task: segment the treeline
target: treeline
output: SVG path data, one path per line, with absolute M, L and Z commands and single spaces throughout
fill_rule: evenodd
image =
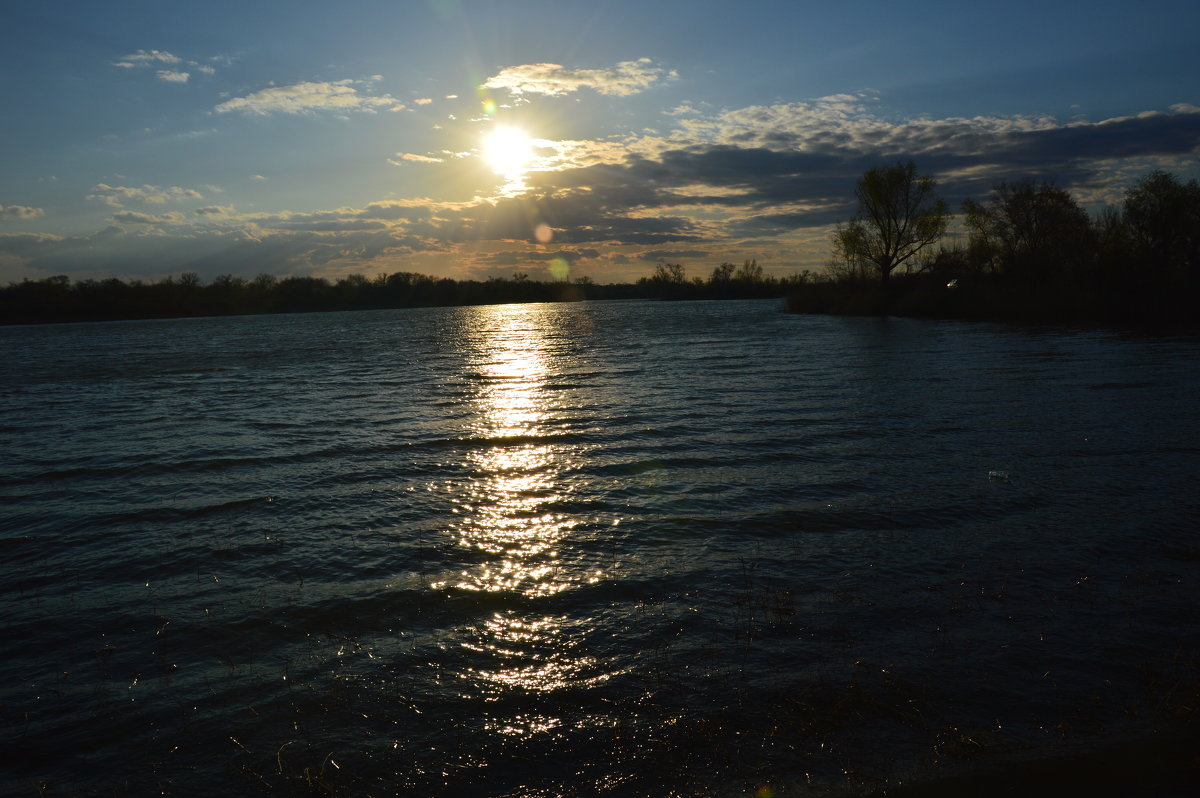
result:
M 1122 202 L 1091 217 L 1069 192 L 1045 181 L 1000 182 L 985 201 L 966 200 L 961 209 L 966 240 L 955 246 L 931 248 L 905 262 L 888 266 L 896 271 L 891 278 L 860 239 L 877 232 L 885 239 L 890 231 L 864 223 L 877 208 L 871 207 L 836 234 L 834 252 L 842 257 L 830 265 L 829 279 L 802 287 L 789 296 L 789 308 L 799 312 L 869 313 L 964 318 L 1200 325 L 1200 184 L 1156 170 L 1126 191 Z M 937 212 L 933 203 L 924 212 Z
M 726 262 L 719 265 L 706 277 L 697 276 L 689 279 L 683 266 L 678 264 L 658 264 L 651 276 L 640 278 L 636 285 L 642 295 L 662 299 L 697 299 L 764 298 L 781 297 L 813 280 L 813 274 L 807 270 L 787 277 L 778 277 L 766 274 L 756 260 L 746 260 L 739 266 Z
M 682 265 L 659 264 L 652 275 L 633 283 L 599 284 L 585 277 L 569 282 L 532 280 L 521 272 L 508 279 L 495 278 L 484 281 L 456 280 L 406 272 L 379 275 L 373 278 L 355 274 L 333 282 L 317 277 L 261 275 L 250 280 L 225 274 L 206 284 L 194 272 L 153 282 L 112 279 L 72 281 L 65 276 L 14 283 L 0 289 L 0 323 L 17 324 L 280 313 L 606 299 L 654 298 L 658 299 L 782 297 L 803 278 L 779 279 L 768 275 L 752 260 L 739 267 L 726 263 L 717 267 L 709 278 L 687 278 Z

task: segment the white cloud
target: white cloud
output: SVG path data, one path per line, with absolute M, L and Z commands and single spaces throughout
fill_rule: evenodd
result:
M 36 218 L 44 215 L 44 209 L 19 205 L 0 205 L 0 220 L 26 220 Z
M 135 53 L 120 58 L 112 65 L 123 68 L 131 68 L 151 66 L 159 64 L 176 64 L 181 63 L 183 59 L 167 51 L 153 50 L 139 50 Z
M 507 67 L 485 81 L 484 88 L 504 89 L 516 95 L 533 93 L 551 96 L 558 96 L 589 88 L 606 95 L 627 96 L 646 90 L 656 83 L 677 78 L 677 73 L 657 66 L 648 57 L 636 60 L 621 62 L 611 68 L 585 69 L 569 69 L 557 64 L 545 63 L 528 64 Z
M 130 201 L 155 204 L 161 204 L 171 201 L 179 201 L 204 198 L 201 193 L 193 189 L 188 189 L 176 186 L 162 187 L 147 185 L 139 187 L 112 186 L 102 183 L 92 187 L 93 194 L 87 195 L 87 199 L 101 201 L 113 207 L 124 207 L 124 203 Z
M 440 163 L 445 162 L 443 158 L 434 157 L 423 155 L 408 153 L 397 153 L 396 157 L 404 161 L 424 163 Z M 389 159 L 389 162 L 399 165 L 395 160 Z
M 666 138 L 645 137 L 632 148 L 643 153 L 653 153 L 669 148 L 699 144 L 736 146 L 742 148 L 759 147 L 775 151 L 821 153 L 902 153 L 908 156 L 918 156 L 927 152 L 952 150 L 964 154 L 978 154 L 980 149 L 991 146 L 996 136 L 1049 130 L 1061 126 L 1055 119 L 1043 116 L 917 118 L 897 121 L 878 115 L 871 106 L 877 101 L 876 93 L 868 91 L 857 94 L 839 94 L 806 101 L 764 106 L 752 106 L 724 111 L 711 117 L 679 117 L 677 129 Z
M 166 82 L 177 83 L 187 83 L 192 74 L 190 70 L 207 75 L 215 74 L 215 67 L 192 60 L 186 60 L 170 52 L 162 50 L 139 50 L 135 53 L 124 56 L 113 62 L 114 66 L 127 69 L 154 68 L 156 77 Z
M 220 113 L 239 112 L 254 115 L 266 115 L 277 112 L 294 114 L 309 113 L 316 111 L 356 111 L 372 113 L 381 108 L 399 111 L 402 107 L 395 98 L 388 95 L 363 95 L 352 84 L 357 81 L 343 80 L 335 82 L 304 82 L 293 85 L 267 88 L 249 95 L 228 100 L 216 106 L 215 110 Z
M 419 105 L 429 105 L 434 101 L 430 98 L 418 98 L 414 100 L 414 104 Z
M 256 181 L 265 181 L 270 179 L 260 174 L 254 174 L 250 175 L 250 179 Z

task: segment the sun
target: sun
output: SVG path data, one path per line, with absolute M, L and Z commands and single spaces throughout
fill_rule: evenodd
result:
M 534 156 L 532 139 L 521 129 L 510 127 L 501 127 L 488 134 L 484 141 L 483 158 L 497 174 L 509 177 L 516 177 L 524 173 Z

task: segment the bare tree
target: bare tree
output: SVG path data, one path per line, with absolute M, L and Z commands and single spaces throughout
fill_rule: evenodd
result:
M 680 264 L 669 264 L 661 263 L 656 265 L 654 274 L 652 280 L 659 283 L 671 285 L 681 284 L 685 282 L 685 268 Z
M 869 263 L 880 272 L 884 306 L 885 313 L 888 301 L 889 277 L 895 268 L 907 262 L 943 235 L 947 227 L 948 207 L 935 193 L 936 182 L 932 177 L 917 175 L 915 163 L 909 161 L 869 170 L 857 182 L 856 193 L 859 204 L 857 213 L 844 228 L 839 228 L 834 235 L 834 256 L 848 263 Z

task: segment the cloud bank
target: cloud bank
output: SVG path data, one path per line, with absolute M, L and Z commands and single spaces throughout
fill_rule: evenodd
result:
M 221 273 L 342 274 L 350 272 L 417 271 L 464 276 L 507 267 L 534 271 L 557 257 L 586 265 L 602 278 L 644 275 L 646 262 L 661 260 L 716 263 L 755 257 L 780 270 L 819 265 L 827 257 L 828 229 L 854 212 L 854 183 L 866 169 L 908 158 L 938 179 L 941 193 L 954 206 L 966 197 L 984 198 L 994 182 L 1031 177 L 1048 179 L 1093 202 L 1119 201 L 1121 192 L 1149 168 L 1195 168 L 1200 154 L 1200 108 L 1188 105 L 1095 121 L 1059 121 L 1048 117 L 888 118 L 872 93 L 796 102 L 675 115 L 670 130 L 607 140 L 545 142 L 546 156 L 517 196 L 481 196 L 455 201 L 414 198 L 371 202 L 309 213 L 237 213 L 233 206 L 201 205 L 202 192 L 179 186 L 96 184 L 87 196 L 114 209 L 110 227 L 89 236 L 0 235 L 0 254 L 40 273 L 111 269 L 119 274 L 159 274 L 191 270 L 209 278 Z M 313 84 L 350 89 L 331 95 L 286 86 L 240 99 L 264 110 L 292 113 L 321 108 L 355 108 L 363 97 L 350 84 Z M 426 155 L 395 153 L 390 160 L 438 175 L 462 173 L 472 159 L 444 149 Z M 0 219 L 35 219 L 38 209 L 4 205 Z M 326 106 L 329 96 L 347 98 Z

